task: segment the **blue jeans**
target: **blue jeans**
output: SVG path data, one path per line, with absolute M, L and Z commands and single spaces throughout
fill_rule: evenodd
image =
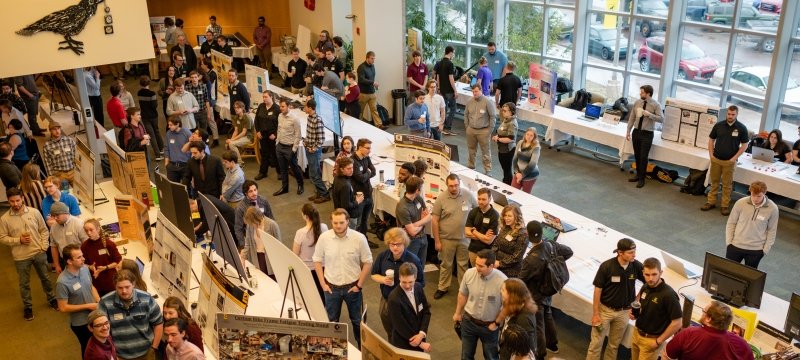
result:
M 42 252 L 28 259 L 15 261 L 16 270 L 19 278 L 19 286 L 24 308 L 29 309 L 33 308 L 30 286 L 30 272 L 32 266 L 40 279 L 42 287 L 47 297 L 48 302 L 55 300 L 52 283 L 49 276 L 46 253 Z
M 427 237 L 423 233 L 420 237 L 416 238 L 412 238 L 408 247 L 408 250 L 419 258 L 423 267 L 425 266 L 426 259 L 427 255 L 428 241 Z
M 444 122 L 444 130 L 448 130 L 448 131 L 452 129 L 452 123 L 456 110 L 456 102 L 455 93 L 451 94 L 442 94 L 445 101 L 446 109 L 446 114 Z
M 314 152 L 306 150 L 308 165 L 308 171 L 311 182 L 315 186 L 318 197 L 329 197 L 328 190 L 323 181 L 320 167 L 322 152 L 319 148 Z
M 436 140 L 441 141 L 441 132 L 440 132 L 438 127 L 431 127 L 430 129 L 433 139 Z
M 486 327 L 476 325 L 471 321 L 464 318 L 461 322 L 461 335 L 462 343 L 461 360 L 474 360 L 478 339 L 482 344 L 484 359 L 489 360 L 497 360 L 499 356 L 498 351 L 498 346 L 499 330 L 491 331 Z
M 342 302 L 345 302 L 348 308 L 349 317 L 352 324 L 355 339 L 357 343 L 357 347 L 360 348 L 360 328 L 362 305 L 363 300 L 361 292 L 354 292 L 350 293 L 348 289 L 332 289 L 332 293 L 324 292 L 325 300 L 325 308 L 330 322 L 338 322 L 340 318 Z

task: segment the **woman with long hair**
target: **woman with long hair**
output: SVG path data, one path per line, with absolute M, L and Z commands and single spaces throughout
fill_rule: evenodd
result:
M 499 233 L 492 245 L 497 257 L 496 268 L 510 278 L 518 276 L 521 270 L 523 257 L 528 242 L 527 235 L 527 230 L 519 206 L 513 204 L 509 204 L 502 209 L 500 223 L 501 224 Z
M 768 136 L 768 140 L 765 147 L 771 150 L 775 153 L 774 157 L 777 161 L 786 163 L 791 164 L 793 160 L 792 152 L 788 145 L 783 142 L 781 130 L 777 129 L 771 130 Z
M 169 119 L 169 115 L 167 113 L 167 104 L 169 96 L 173 93 L 175 89 L 174 85 L 174 81 L 176 77 L 175 67 L 170 66 L 167 70 L 167 74 L 164 78 L 159 84 L 160 88 L 158 92 L 162 99 L 162 110 L 165 118 Z
M 23 197 L 26 206 L 42 211 L 42 200 L 47 194 L 44 188 L 41 177 L 41 170 L 38 164 L 29 163 L 22 167 L 22 179 L 20 183 L 20 187 L 23 192 Z
M 186 335 L 189 342 L 197 346 L 202 351 L 204 351 L 202 333 L 198 324 L 194 321 L 184 304 L 178 297 L 170 296 L 165 301 L 162 307 L 163 313 L 163 317 L 164 321 L 175 318 L 180 318 L 187 324 Z M 166 337 L 162 337 L 162 339 L 166 341 Z M 163 340 L 162 345 L 167 343 Z
M 258 230 L 262 230 L 271 235 L 280 241 L 281 237 L 277 223 L 273 220 L 264 215 L 264 213 L 255 206 L 249 206 L 244 215 L 243 220 L 246 227 L 245 243 L 243 248 L 240 253 L 242 260 L 247 260 L 252 264 L 257 265 L 262 272 L 269 275 L 268 271 L 269 267 L 265 253 L 266 251 L 266 246 Z
M 355 144 L 351 136 L 348 135 L 343 137 L 341 141 L 341 145 L 339 153 L 334 161 L 333 174 L 334 178 L 338 174 L 338 170 L 337 159 L 345 157 L 351 157 L 355 149 Z
M 89 267 L 93 277 L 92 281 L 94 285 L 101 297 L 115 290 L 114 282 L 114 278 L 117 272 L 117 266 L 121 262 L 122 258 L 115 243 L 109 237 L 102 228 L 98 220 L 93 218 L 85 221 L 84 229 L 89 238 L 80 246 L 85 258 L 85 264 Z
M 536 349 L 536 337 L 535 314 L 537 311 L 537 307 L 526 285 L 522 280 L 515 278 L 508 278 L 501 287 L 501 294 L 503 307 L 497 318 L 496 323 L 503 323 L 503 329 L 500 334 L 503 334 L 508 326 L 515 325 L 521 327 L 526 332 L 529 341 L 530 349 Z M 508 360 L 512 359 L 512 354 L 509 348 L 502 346 L 500 348 L 500 360 Z M 501 337 L 498 344 L 503 344 L 505 338 Z
M 305 221 L 305 226 L 297 230 L 294 238 L 293 247 L 293 252 L 300 257 L 314 275 L 314 263 L 312 258 L 319 236 L 328 229 L 327 225 L 321 222 L 318 210 L 311 203 L 307 203 L 302 206 L 301 212 L 302 216 Z M 317 276 L 312 276 L 320 296 L 324 301 L 324 294 L 321 285 Z
M 515 152 L 516 136 L 518 128 L 518 124 L 516 116 L 516 105 L 511 102 L 503 103 L 500 114 L 501 123 L 495 133 L 492 137 L 492 141 L 497 143 L 499 161 L 503 172 L 503 183 L 507 184 L 511 184 L 513 175 L 512 168 L 512 162 Z
M 539 175 L 539 171 L 538 164 L 541 148 L 535 128 L 529 127 L 526 131 L 523 138 L 517 144 L 512 162 L 512 166 L 514 170 L 514 174 L 512 179 L 511 186 L 524 191 L 530 193 Z
M 123 259 L 120 264 L 118 270 L 127 270 L 136 276 L 136 280 L 133 286 L 137 289 L 147 292 L 147 287 L 146 283 L 142 277 L 142 275 L 139 270 L 139 267 L 135 261 L 130 259 Z

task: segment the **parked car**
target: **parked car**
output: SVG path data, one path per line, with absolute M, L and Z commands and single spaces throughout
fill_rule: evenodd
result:
M 616 47 L 618 30 L 615 28 L 605 28 L 601 25 L 594 25 L 590 27 L 588 39 L 588 50 L 590 54 L 598 55 L 604 59 L 609 60 L 613 60 Z M 619 31 L 620 37 L 619 42 L 620 46 L 619 55 L 619 59 L 624 59 L 627 54 L 627 44 L 628 40 Z
M 706 55 L 703 51 L 689 40 L 684 40 L 682 45 L 681 56 L 679 63 L 678 77 L 682 79 L 700 81 L 708 81 L 712 78 L 719 67 L 719 63 L 715 60 Z M 663 60 L 663 51 L 665 38 L 661 37 L 652 37 L 645 40 L 644 45 L 638 50 L 638 60 L 640 65 L 640 69 L 645 72 L 656 71 L 660 70 Z
M 637 9 L 636 13 L 642 15 L 647 15 L 656 17 L 666 19 L 668 15 L 668 8 L 663 1 L 657 0 L 640 0 L 637 5 Z M 637 22 L 641 34 L 645 37 L 650 37 L 653 31 L 661 31 L 666 29 L 666 21 L 641 20 Z
M 766 94 L 768 81 L 770 73 L 770 67 L 766 66 L 750 66 L 734 69 L 730 74 L 730 89 L 763 97 Z M 800 86 L 795 79 L 788 78 L 785 97 L 786 101 L 795 104 L 800 105 Z M 722 77 L 725 72 L 723 67 L 712 79 L 711 84 L 721 86 L 723 79 Z
M 725 25 L 731 25 L 733 21 L 734 5 L 731 3 L 714 3 L 709 5 L 705 17 L 705 21 L 711 23 Z M 778 17 L 776 15 L 768 14 L 763 14 L 751 6 L 742 6 L 739 25 L 745 26 L 749 20 L 764 20 L 777 21 Z
M 779 14 L 781 13 L 781 9 L 783 0 L 761 0 L 760 3 L 760 9 L 766 11 L 773 12 Z
M 569 16 L 560 9 L 554 9 L 550 11 L 549 18 L 551 25 L 556 21 L 560 22 L 561 27 L 558 35 L 559 39 L 565 39 L 571 36 L 574 30 L 574 20 L 573 16 Z
M 703 21 L 709 0 L 687 0 L 686 9 L 686 15 L 690 20 L 697 21 Z M 663 0 L 664 4 L 668 7 L 670 0 Z
M 778 25 L 777 20 L 773 21 L 769 20 L 749 20 L 747 23 L 748 28 L 757 31 L 776 34 Z M 757 42 L 756 49 L 765 52 L 770 52 L 774 51 L 775 45 L 775 37 L 762 37 Z M 793 42 L 793 51 L 800 51 L 800 42 Z M 794 36 L 800 36 L 800 28 L 798 28 Z

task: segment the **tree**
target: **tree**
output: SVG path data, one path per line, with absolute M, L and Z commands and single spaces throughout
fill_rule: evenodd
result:
M 548 49 L 543 49 L 542 35 L 544 31 L 544 11 L 542 7 L 523 3 L 510 3 L 506 31 L 507 49 L 509 53 L 509 58 L 517 64 L 516 75 L 527 78 L 529 63 L 542 63 L 541 54 L 546 53 Z M 548 26 L 547 43 L 552 44 L 556 43 L 564 29 L 562 18 L 550 12 L 548 19 Z M 553 68 L 558 68 L 555 62 L 546 61 L 544 65 Z

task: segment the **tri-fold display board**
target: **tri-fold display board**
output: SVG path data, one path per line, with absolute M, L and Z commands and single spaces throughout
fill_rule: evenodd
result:
M 665 105 L 665 109 L 661 136 L 662 139 L 672 141 L 691 146 L 708 149 L 708 137 L 714 125 L 718 120 L 720 112 L 718 107 L 671 98 L 667 98 Z

